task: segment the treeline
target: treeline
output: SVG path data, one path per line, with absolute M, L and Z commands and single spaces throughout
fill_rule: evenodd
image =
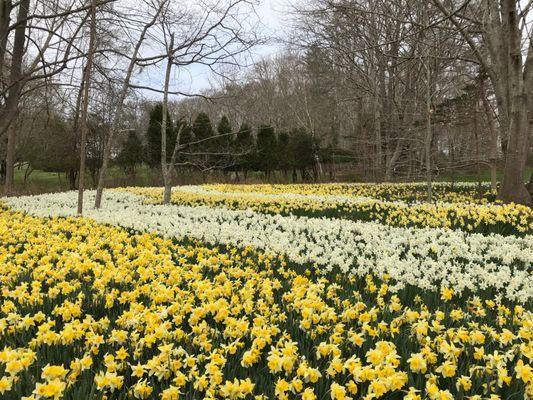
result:
M 167 116 L 167 162 L 169 162 L 177 141 L 179 137 L 175 168 L 178 172 L 199 171 L 205 173 L 209 171 L 220 171 L 229 179 L 239 181 L 247 178 L 250 171 L 261 171 L 266 180 L 271 180 L 274 173 L 279 172 L 284 180 L 301 181 L 318 180 L 321 173 L 333 174 L 332 164 L 335 157 L 342 158 L 343 152 L 329 147 L 321 148 L 319 140 L 304 128 L 295 128 L 284 131 L 277 131 L 270 124 L 264 124 L 254 127 L 245 122 L 239 124 L 233 123 L 224 115 L 214 123 L 205 112 L 199 112 L 193 120 L 189 121 L 183 117 L 173 120 L 169 112 Z M 144 138 L 135 131 L 130 131 L 115 160 L 128 176 L 134 177 L 139 166 L 146 163 L 153 171 L 161 168 L 161 132 L 162 110 L 161 104 L 157 104 L 150 110 L 148 126 Z

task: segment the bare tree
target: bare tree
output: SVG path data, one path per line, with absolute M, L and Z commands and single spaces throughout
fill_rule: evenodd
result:
M 179 68 L 186 68 L 195 65 L 201 65 L 210 69 L 214 72 L 220 74 L 216 67 L 222 65 L 239 65 L 238 56 L 245 53 L 259 42 L 254 34 L 245 29 L 245 21 L 250 12 L 251 1 L 246 0 L 232 0 L 225 4 L 218 2 L 202 2 L 200 8 L 198 4 L 190 4 L 180 7 L 174 3 L 159 2 L 158 17 L 164 8 L 164 15 L 160 16 L 163 22 L 161 31 L 155 33 L 155 42 L 164 40 L 168 31 L 165 26 L 181 27 L 180 32 L 174 32 L 174 45 L 170 50 L 165 45 L 165 51 L 160 54 L 140 59 L 132 57 L 131 67 L 138 65 L 143 67 L 158 65 L 161 61 L 168 60 L 171 53 L 172 65 L 165 70 L 171 72 L 173 65 Z M 107 169 L 107 164 L 110 157 L 110 146 L 106 146 L 103 165 L 100 172 L 95 203 L 96 208 L 100 208 Z M 149 85 L 131 84 L 129 77 L 124 82 L 124 90 L 130 88 L 147 90 L 165 95 L 192 95 L 178 90 L 155 88 Z
M 116 108 L 111 127 L 109 136 L 104 149 L 102 165 L 100 169 L 99 174 L 95 200 L 95 208 L 100 208 L 102 199 L 103 191 L 113 144 L 118 132 L 121 128 L 124 108 L 124 103 L 131 88 L 131 81 L 135 68 L 139 62 L 144 61 L 139 56 L 140 51 L 143 44 L 149 31 L 158 20 L 164 8 L 167 6 L 168 0 L 160 0 L 153 4 L 153 16 L 143 27 L 134 46 L 133 55 L 129 58 L 129 62 L 116 103 Z
M 90 11 L 91 15 L 90 22 L 90 34 L 89 47 L 87 53 L 87 57 L 82 84 L 83 88 L 83 104 L 81 112 L 80 158 L 77 212 L 80 216 L 83 212 L 83 201 L 85 185 L 86 151 L 88 124 L 88 110 L 90 98 L 91 72 L 92 74 L 94 56 L 96 48 L 96 23 L 96 0 L 90 0 L 91 6 Z
M 49 85 L 52 78 L 57 76 L 67 69 L 72 62 L 85 56 L 78 51 L 78 43 L 83 26 L 90 13 L 90 4 L 79 5 L 78 0 L 69 0 L 49 2 L 38 0 L 22 0 L 16 3 L 7 0 L 3 0 L 0 4 L 0 71 L 0 139 L 7 133 L 5 194 L 9 194 L 12 190 L 14 173 L 16 130 L 9 128 L 18 114 L 18 108 L 22 97 L 36 88 L 45 85 Z M 12 12 L 18 13 L 14 24 L 9 24 Z M 115 0 L 98 0 L 98 4 L 106 4 Z M 5 70 L 9 71 L 8 77 L 4 78 Z
M 525 185 L 524 176 L 533 107 L 533 30 L 528 30 L 527 18 L 533 2 L 528 2 L 524 10 L 520 9 L 520 0 L 484 1 L 477 2 L 472 6 L 479 7 L 481 18 L 473 20 L 455 12 L 455 2 L 451 1 L 446 4 L 440 0 L 432 0 L 433 3 L 461 34 L 470 47 L 477 61 L 488 75 L 494 89 L 497 102 L 499 125 L 503 136 L 506 140 L 505 163 L 503 179 L 498 196 L 502 201 L 528 204 L 532 204 L 531 196 Z M 469 28 L 473 23 L 482 33 L 480 40 L 472 34 Z M 522 41 L 524 36 L 527 39 L 524 46 Z M 524 59 L 524 49 L 526 54 Z
M 0 134 L 7 129 L 15 113 L 22 90 L 22 65 L 26 39 L 26 29 L 27 25 L 30 0 L 21 0 L 18 8 L 17 25 L 15 33 L 9 80 L 9 87 L 5 107 L 6 112 L 2 114 L 3 121 L 0 126 Z M 4 191 L 6 195 L 11 194 L 14 177 L 15 138 L 16 130 L 10 129 L 8 133 L 8 137 L 6 155 L 6 164 L 7 168 L 6 173 Z M 7 113 L 11 114 L 9 117 Z
M 167 63 L 165 73 L 164 89 L 162 107 L 161 138 L 161 166 L 164 184 L 164 204 L 169 204 L 171 199 L 172 177 L 176 167 L 174 166 L 177 150 L 180 140 L 182 125 L 180 126 L 176 141 L 170 162 L 167 162 L 167 135 L 168 101 L 170 80 L 172 68 L 174 61 L 174 35 L 173 32 L 170 36 L 170 42 L 167 49 Z

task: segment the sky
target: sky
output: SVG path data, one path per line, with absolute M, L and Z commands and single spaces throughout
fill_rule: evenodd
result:
M 290 4 L 290 0 L 260 0 L 260 4 L 256 8 L 257 15 L 259 20 L 259 30 L 261 35 L 272 39 L 267 44 L 255 47 L 250 54 L 250 60 L 246 61 L 249 65 L 263 58 L 267 58 L 273 56 L 281 51 L 284 45 L 275 38 L 283 37 L 286 33 L 290 20 L 286 12 Z M 198 64 L 176 72 L 173 81 L 173 85 L 180 91 L 195 94 L 207 89 L 211 88 L 217 84 L 217 80 L 215 74 L 206 67 Z M 149 80 L 162 80 L 162 71 L 155 71 Z

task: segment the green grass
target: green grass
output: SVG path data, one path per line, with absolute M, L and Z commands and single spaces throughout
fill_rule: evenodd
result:
M 452 181 L 452 176 L 456 181 L 471 182 L 476 182 L 480 179 L 482 181 L 491 181 L 490 169 L 483 169 L 479 175 L 479 178 L 475 171 L 471 171 L 465 172 L 457 171 L 453 174 L 448 172 L 440 175 L 435 179 L 438 181 Z M 526 182 L 529 181 L 530 176 L 533 172 L 533 166 L 528 166 L 525 171 L 524 178 Z M 498 181 L 501 181 L 503 174 L 503 170 L 497 170 L 497 177 Z
M 34 194 L 46 192 L 53 192 L 69 190 L 69 184 L 68 180 L 64 174 L 34 170 L 28 178 L 26 184 L 24 184 L 24 168 L 15 168 L 15 192 L 18 194 Z M 115 166 L 110 168 L 106 186 L 110 187 L 125 186 L 160 186 L 161 182 L 159 177 L 151 171 L 148 167 L 143 165 L 137 169 L 135 180 L 129 177 L 124 174 L 123 170 Z M 456 171 L 453 175 L 454 181 L 477 182 L 480 177 L 482 181 L 490 181 L 490 169 L 483 169 L 479 177 L 474 171 Z M 201 183 L 202 181 L 198 173 L 188 173 L 178 178 L 180 183 Z M 259 172 L 250 172 L 248 179 L 253 182 L 262 181 L 263 174 Z M 440 175 L 435 178 L 436 181 L 452 181 L 452 173 L 446 173 Z M 528 181 L 530 176 L 533 172 L 533 166 L 526 167 L 525 180 Z M 223 177 L 215 174 L 209 177 L 208 181 L 222 181 Z M 87 174 L 85 179 L 87 187 L 92 188 L 93 184 L 91 176 Z M 501 180 L 504 171 L 498 170 L 498 180 Z M 342 181 L 358 181 L 347 177 Z M 327 180 L 327 174 L 322 177 Z
M 14 180 L 16 193 L 32 194 L 36 193 L 65 191 L 70 189 L 68 179 L 64 173 L 47 172 L 38 170 L 34 170 L 28 177 L 26 183 L 24 180 L 25 168 L 16 168 Z M 108 174 L 107 185 L 112 186 L 121 186 L 134 185 L 143 186 L 148 185 L 153 181 L 151 172 L 148 167 L 143 166 L 139 168 L 134 179 L 125 175 L 123 171 L 117 167 L 111 167 Z M 93 188 L 94 184 L 91 175 L 87 173 L 85 177 L 85 183 L 88 188 Z

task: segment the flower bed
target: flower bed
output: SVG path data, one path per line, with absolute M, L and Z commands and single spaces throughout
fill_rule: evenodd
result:
M 362 277 L 319 268 L 316 275 L 309 256 L 301 255 L 304 265 L 295 265 L 282 257 L 242 248 L 205 246 L 199 243 L 184 244 L 147 233 L 138 234 L 83 218 L 41 218 L 0 210 L 0 394 L 2 399 L 91 398 L 186 399 L 303 399 L 401 398 L 405 399 L 522 398 L 533 395 L 531 360 L 533 329 L 531 308 L 499 302 L 488 296 L 461 297 L 449 286 L 436 291 L 399 288 L 391 293 L 392 278 L 379 279 L 369 274 Z M 217 220 L 222 228 L 210 234 L 226 240 L 232 227 L 237 237 L 255 213 L 201 208 L 146 206 L 135 196 L 122 193 L 106 193 L 105 210 L 89 212 L 92 218 L 141 230 L 192 233 L 192 223 L 207 225 L 199 236 L 207 236 Z M 413 249 L 432 249 L 441 258 L 456 252 L 454 260 L 465 259 L 465 266 L 476 269 L 474 259 L 488 250 L 504 268 L 531 254 L 523 252 L 530 241 L 514 238 L 493 239 L 475 235 L 470 243 L 462 233 L 436 230 L 412 231 L 384 227 L 381 232 L 394 232 Z M 344 222 L 328 229 L 326 221 L 266 216 L 260 227 L 269 229 L 261 236 L 254 224 L 247 228 L 257 240 L 265 240 L 277 230 L 295 226 L 284 234 L 318 235 L 300 230 L 326 225 L 321 241 L 328 242 L 337 233 L 344 241 Z M 13 206 L 24 207 L 34 214 L 58 216 L 72 213 L 75 193 L 8 200 Z M 482 247 L 495 245 L 498 241 L 516 254 Z M 225 218 L 232 215 L 239 223 L 229 226 Z M 364 239 L 378 237 L 349 230 Z M 283 235 L 270 238 L 275 244 Z M 433 258 L 430 252 L 419 257 Z M 461 248 L 466 242 L 473 248 Z
M 239 210 L 249 210 L 276 215 L 290 215 L 321 218 L 340 218 L 361 221 L 373 221 L 392 226 L 405 227 L 440 227 L 486 234 L 493 233 L 508 235 L 525 235 L 533 232 L 533 210 L 525 206 L 510 204 L 505 205 L 489 204 L 441 203 L 409 203 L 401 201 L 386 201 L 365 197 L 354 197 L 346 194 L 340 195 L 289 193 L 267 193 L 247 191 L 241 191 L 243 186 L 226 185 L 221 192 L 213 187 L 187 186 L 174 188 L 171 201 L 176 205 L 220 207 Z M 150 197 L 157 201 L 162 201 L 162 188 L 127 188 L 124 190 L 137 194 Z M 233 187 L 236 191 L 232 192 L 228 189 Z
M 419 229 L 397 228 L 371 222 L 357 222 L 338 219 L 312 218 L 263 214 L 251 211 L 230 210 L 221 208 L 144 204 L 144 198 L 130 193 L 111 191 L 107 192 L 102 210 L 87 210 L 86 215 L 96 220 L 145 232 L 157 232 L 167 237 L 196 239 L 215 245 L 221 244 L 242 247 L 250 246 L 275 254 L 285 255 L 291 261 L 326 273 L 333 271 L 362 277 L 369 273 L 379 277 L 387 275 L 393 280 L 391 290 L 398 290 L 406 286 L 429 291 L 438 291 L 440 287 L 453 287 L 457 294 L 483 293 L 489 298 L 495 297 L 526 303 L 533 297 L 532 267 L 533 263 L 533 236 L 521 238 L 512 236 L 469 234 L 461 231 L 427 228 Z M 6 201 L 10 206 L 38 216 L 74 216 L 76 211 L 76 192 L 57 194 L 11 198 Z M 91 203 L 92 192 L 87 203 Z

